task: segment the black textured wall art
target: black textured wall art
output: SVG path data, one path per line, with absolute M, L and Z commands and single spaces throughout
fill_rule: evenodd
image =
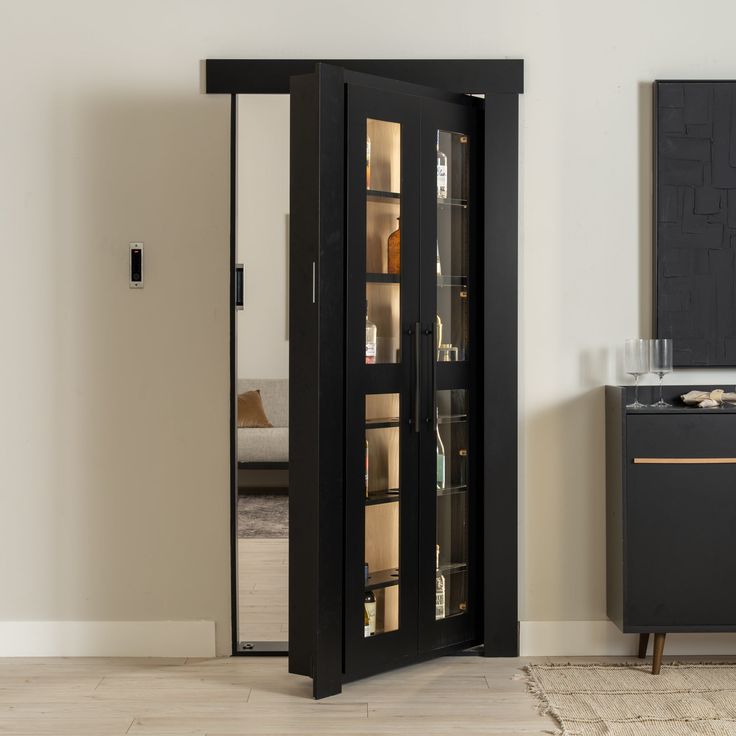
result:
M 673 338 L 675 366 L 736 366 L 736 82 L 661 81 L 655 83 L 655 200 L 656 336 Z

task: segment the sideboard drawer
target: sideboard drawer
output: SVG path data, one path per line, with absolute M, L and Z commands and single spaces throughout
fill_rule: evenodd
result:
M 711 462 L 736 464 L 736 411 L 714 409 L 694 411 L 690 414 L 663 413 L 659 414 L 628 414 L 626 418 L 626 463 L 644 464 L 660 462 L 667 465 L 669 461 L 699 460 L 704 465 Z

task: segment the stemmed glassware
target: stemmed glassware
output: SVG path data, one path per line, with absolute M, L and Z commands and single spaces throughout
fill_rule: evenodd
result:
M 663 388 L 663 379 L 665 374 L 672 372 L 673 368 L 673 346 L 672 339 L 653 339 L 649 341 L 650 353 L 650 370 L 659 376 L 659 400 L 650 406 L 660 408 L 664 408 L 672 406 L 663 400 L 662 394 Z
M 632 404 L 628 404 L 626 408 L 640 409 L 645 408 L 645 404 L 639 402 L 638 397 L 638 392 L 640 377 L 650 372 L 650 357 L 649 340 L 638 338 L 634 338 L 625 340 L 624 353 L 624 371 L 635 378 L 635 399 Z

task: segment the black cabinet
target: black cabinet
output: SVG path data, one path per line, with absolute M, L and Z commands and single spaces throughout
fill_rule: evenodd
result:
M 667 386 L 672 409 L 626 409 L 634 394 L 630 388 L 612 387 L 606 388 L 608 615 L 624 632 L 641 633 L 736 631 L 736 593 L 733 586 L 736 571 L 736 410 L 729 408 L 711 410 L 683 407 L 678 397 L 693 387 Z
M 502 294 L 489 295 L 486 275 L 499 260 L 486 246 L 496 232 L 496 248 L 514 230 L 488 201 L 488 190 L 495 191 L 504 166 L 487 176 L 488 159 L 499 152 L 499 136 L 515 151 L 515 115 L 508 115 L 508 95 L 489 118 L 489 101 L 322 66 L 313 74 L 292 80 L 291 310 L 290 577 L 290 671 L 313 677 L 316 697 L 338 692 L 342 682 L 459 649 L 485 644 L 487 655 L 517 653 L 515 528 L 497 530 L 486 522 L 516 482 L 505 466 L 490 466 L 504 444 L 491 439 L 502 430 L 489 420 L 483 365 L 502 314 L 488 315 L 489 304 L 503 304 Z M 504 369 L 515 368 L 515 329 L 489 351 Z M 497 348 L 511 345 L 514 354 L 498 355 Z M 495 554 L 507 541 L 507 555 Z

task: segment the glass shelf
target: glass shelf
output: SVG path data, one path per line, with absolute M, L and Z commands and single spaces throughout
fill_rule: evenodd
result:
M 387 200 L 399 200 L 401 196 L 399 192 L 383 191 L 380 190 L 366 189 L 366 198 L 368 202 L 384 202 Z
M 465 276 L 455 276 L 450 275 L 446 276 L 437 276 L 437 283 L 438 287 L 443 287 L 462 286 L 467 287 L 468 283 L 468 278 Z
M 442 564 L 439 566 L 439 570 L 442 574 L 446 575 L 450 575 L 458 573 L 463 573 L 467 571 L 467 563 L 448 563 L 446 564 Z
M 441 489 L 437 489 L 436 494 L 438 497 L 458 495 L 467 493 L 467 485 L 457 485 L 455 486 L 449 486 Z
M 373 505 L 389 503 L 394 503 L 399 501 L 399 489 L 388 489 L 390 490 L 378 491 L 370 491 L 365 500 L 365 505 Z
M 389 568 L 391 569 L 380 570 L 370 573 L 368 577 L 368 580 L 365 585 L 365 590 L 374 590 L 399 585 L 399 572 L 398 568 Z
M 376 273 L 366 273 L 366 281 L 370 283 L 400 283 L 401 278 L 400 274 Z
M 456 423 L 465 422 L 468 420 L 467 414 L 459 414 L 455 415 L 440 415 L 438 418 L 438 424 L 452 424 Z
M 467 199 L 447 198 L 438 198 L 437 201 L 438 206 L 447 206 L 456 207 L 467 208 L 468 204 Z
M 400 421 L 398 417 L 387 417 L 383 418 L 366 419 L 366 429 L 379 429 L 399 427 Z

